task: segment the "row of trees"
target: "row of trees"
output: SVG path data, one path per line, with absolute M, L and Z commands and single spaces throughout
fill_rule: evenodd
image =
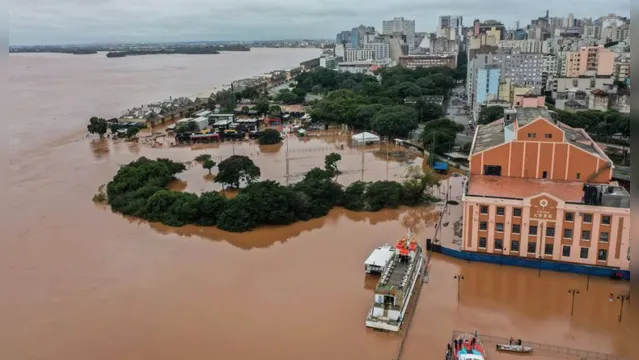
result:
M 439 182 L 433 173 L 424 173 L 417 167 L 411 168 L 404 183 L 390 181 L 366 182 L 356 182 L 346 187 L 339 185 L 334 179 L 339 173 L 337 163 L 342 157 L 338 154 L 329 154 L 325 160 L 325 168 L 312 168 L 301 181 L 291 186 L 284 186 L 274 181 L 258 181 L 261 171 L 247 156 L 233 156 L 219 163 L 216 181 L 238 187 L 243 184 L 247 184 L 236 197 L 230 199 L 218 192 L 205 192 L 199 195 L 183 192 L 169 191 L 166 187 L 176 174 L 185 170 L 185 165 L 166 159 L 151 160 L 143 157 L 122 167 L 106 187 L 107 198 L 114 211 L 174 226 L 193 224 L 218 227 L 224 230 L 236 232 L 247 231 L 261 225 L 282 225 L 323 216 L 333 207 L 340 206 L 357 211 L 376 211 L 386 208 L 393 208 L 403 205 L 416 205 L 433 200 L 425 191 Z M 209 156 L 204 155 L 197 158 L 206 167 L 211 168 L 216 165 Z
M 582 128 L 602 141 L 612 141 L 613 135 L 619 134 L 623 137 L 630 138 L 630 118 L 629 114 L 623 114 L 615 110 L 602 111 L 590 110 L 571 112 L 555 109 L 558 116 L 558 120 L 572 127 L 578 128 Z M 480 112 L 478 118 L 478 124 L 486 124 L 504 117 L 504 110 L 501 106 L 484 107 Z
M 92 134 L 98 134 L 102 139 L 109 129 L 112 134 L 116 134 L 116 132 L 124 126 L 116 123 L 110 124 L 103 118 L 91 117 L 87 126 L 87 131 Z M 126 133 L 124 134 L 126 138 L 131 138 L 135 137 L 140 130 L 139 126 L 126 127 Z
M 421 123 L 440 119 L 446 115 L 443 106 L 424 100 L 423 96 L 440 95 L 446 99 L 455 84 L 455 70 L 447 68 L 420 68 L 413 70 L 400 67 L 378 69 L 375 76 L 359 74 L 347 74 L 321 68 L 313 71 L 301 74 L 296 78 L 297 86 L 309 91 L 326 93 L 323 99 L 314 104 L 310 114 L 314 121 L 346 124 L 357 129 L 372 130 L 384 136 L 405 137 Z

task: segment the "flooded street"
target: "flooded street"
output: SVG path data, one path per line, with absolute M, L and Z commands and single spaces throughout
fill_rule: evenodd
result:
M 187 227 L 173 228 L 124 217 L 90 201 L 98 186 L 109 181 L 121 165 L 143 156 L 189 161 L 202 153 L 211 153 L 216 162 L 235 153 L 251 156 L 262 171 L 262 177 L 286 182 L 286 146 L 261 147 L 251 143 L 195 148 L 152 149 L 139 144 L 83 138 L 86 120 L 90 115 L 114 116 L 127 107 L 173 95 L 187 95 L 272 69 L 291 67 L 318 54 L 318 50 L 258 49 L 255 53 L 233 54 L 232 67 L 220 57 L 185 57 L 176 62 L 163 56 L 122 59 L 134 62 L 104 65 L 100 59 L 66 55 L 73 62 L 63 66 L 57 55 L 42 55 L 43 59 L 10 57 L 12 89 L 8 120 L 11 138 L 10 171 L 5 178 L 9 190 L 1 208 L 3 235 L 0 245 L 0 282 L 4 287 L 0 302 L 0 351 L 3 359 L 91 360 L 132 359 L 347 359 L 390 360 L 395 356 L 400 337 L 366 329 L 363 322 L 372 304 L 375 279 L 365 277 L 363 263 L 374 247 L 397 240 L 410 227 L 421 240 L 432 235 L 437 212 L 431 207 L 387 210 L 372 214 L 333 209 L 326 217 L 283 227 L 262 228 L 249 233 L 231 234 L 212 228 Z M 630 322 L 637 311 L 626 304 L 623 322 L 617 322 L 619 302 L 609 303 L 607 294 L 628 292 L 627 284 L 592 278 L 587 292 L 585 277 L 490 265 L 461 262 L 435 255 L 401 359 L 441 359 L 453 330 L 478 331 L 495 336 L 520 336 L 526 340 L 623 355 L 632 360 Z M 324 154 L 335 151 L 342 153 L 340 182 L 400 179 L 409 164 L 421 165 L 421 158 L 387 161 L 383 152 L 350 148 L 343 135 L 306 140 L 289 140 L 290 182 L 314 166 L 322 166 Z M 218 188 L 198 165 L 192 165 L 172 188 L 196 192 Z M 571 321 L 569 288 L 581 288 Z M 458 305 L 455 274 L 464 274 Z

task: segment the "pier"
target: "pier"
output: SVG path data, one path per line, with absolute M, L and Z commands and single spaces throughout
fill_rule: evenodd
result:
M 607 353 L 603 353 L 565 347 L 555 345 L 532 342 L 527 341 L 523 341 L 523 345 L 529 346 L 533 348 L 533 356 L 538 354 L 570 359 L 607 360 L 627 360 L 626 358 Z M 478 338 L 485 344 L 509 344 L 509 338 L 483 334 L 479 333 Z M 471 334 L 475 331 L 462 331 L 454 330 L 450 341 L 465 333 Z

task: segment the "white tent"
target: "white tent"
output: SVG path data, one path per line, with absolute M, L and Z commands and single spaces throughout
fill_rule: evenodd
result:
M 363 132 L 352 136 L 352 139 L 355 144 L 359 145 L 371 143 L 380 142 L 380 137 L 374 134 L 367 132 Z

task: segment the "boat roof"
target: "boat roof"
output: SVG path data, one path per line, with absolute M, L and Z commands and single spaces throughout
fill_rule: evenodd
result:
M 460 354 L 462 353 L 458 354 L 458 360 L 485 360 L 485 358 L 480 354 L 474 354 L 476 353 L 471 354 L 465 353 L 467 354 Z
M 391 258 L 394 252 L 392 247 L 389 245 L 385 245 L 377 248 L 370 255 L 365 262 L 365 265 L 373 265 L 380 266 L 384 267 Z

